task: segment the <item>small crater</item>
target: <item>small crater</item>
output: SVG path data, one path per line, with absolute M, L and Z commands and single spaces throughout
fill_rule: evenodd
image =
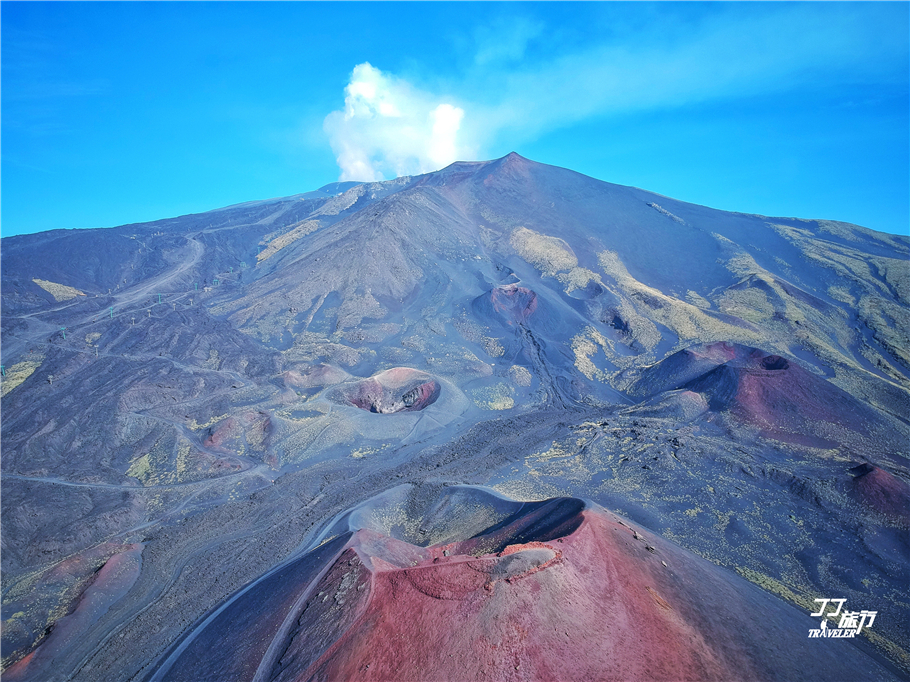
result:
M 521 287 L 516 284 L 509 284 L 496 287 L 489 294 L 493 309 L 497 313 L 505 318 L 511 323 L 525 323 L 537 308 L 537 296 L 535 292 L 525 287 Z
M 340 404 L 350 405 L 372 413 L 383 414 L 418 411 L 434 403 L 439 397 L 441 390 L 441 384 L 429 374 L 408 368 L 395 368 L 359 381 L 340 385 L 329 394 L 330 399 Z
M 761 365 L 764 370 L 784 370 L 788 369 L 789 365 L 788 361 L 783 357 L 775 355 L 769 355 L 761 360 Z

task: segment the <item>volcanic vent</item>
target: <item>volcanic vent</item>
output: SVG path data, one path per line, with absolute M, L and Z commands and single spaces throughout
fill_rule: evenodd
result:
M 346 383 L 333 389 L 329 395 L 330 399 L 339 404 L 350 405 L 369 412 L 384 414 L 419 411 L 434 403 L 440 395 L 441 389 L 440 383 L 431 375 L 421 371 L 404 367 L 397 367 L 356 382 Z

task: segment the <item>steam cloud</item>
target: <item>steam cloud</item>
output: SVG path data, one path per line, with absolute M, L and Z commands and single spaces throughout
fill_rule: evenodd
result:
M 355 66 L 345 92 L 345 108 L 341 111 L 334 111 L 325 118 L 324 126 L 341 171 L 340 180 L 376 181 L 398 176 L 418 174 L 437 170 L 460 158 L 470 158 L 469 149 L 459 145 L 458 135 L 464 115 L 463 109 L 441 101 L 432 95 L 416 89 L 404 80 L 383 72 L 367 62 Z

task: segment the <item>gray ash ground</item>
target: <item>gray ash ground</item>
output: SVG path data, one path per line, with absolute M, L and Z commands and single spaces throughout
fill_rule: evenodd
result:
M 805 612 L 815 598 L 846 597 L 851 607 L 879 611 L 867 643 L 900 678 L 910 667 L 910 546 L 907 515 L 910 412 L 909 240 L 845 224 L 724 213 L 613 185 L 510 155 L 494 162 L 456 165 L 428 176 L 357 185 L 139 225 L 2 239 L 2 381 L 3 666 L 9 679 L 141 680 L 181 634 L 238 589 L 303 551 L 334 516 L 399 484 L 482 484 L 524 501 L 562 495 L 589 499 L 738 574 Z

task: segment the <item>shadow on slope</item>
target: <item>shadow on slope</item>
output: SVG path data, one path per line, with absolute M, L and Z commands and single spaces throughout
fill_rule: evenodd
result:
M 847 447 L 865 450 L 876 441 L 893 442 L 896 436 L 893 428 L 880 414 L 830 382 L 807 371 L 794 362 L 758 349 L 730 343 L 716 343 L 696 346 L 677 352 L 664 360 L 642 370 L 627 392 L 636 398 L 649 398 L 646 409 L 654 410 L 655 401 L 666 392 L 679 390 L 702 395 L 711 412 L 727 414 L 739 422 L 757 428 L 762 436 L 785 442 L 824 448 Z M 682 398 L 677 396 L 672 399 L 677 402 Z

